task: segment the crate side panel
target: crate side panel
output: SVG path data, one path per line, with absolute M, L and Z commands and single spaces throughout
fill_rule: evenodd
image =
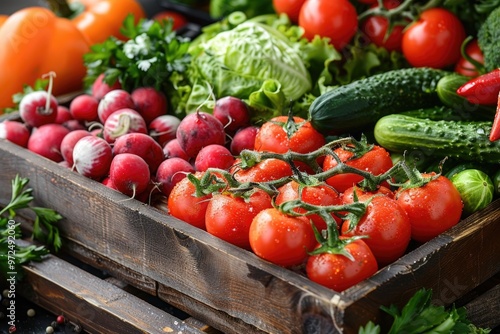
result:
M 65 217 L 60 226 L 62 235 L 110 260 L 154 280 L 211 308 L 225 312 L 230 316 L 269 332 L 302 332 L 303 315 L 313 306 L 318 318 L 327 315 L 332 306 L 330 300 L 334 292 L 311 284 L 307 279 L 282 268 L 268 264 L 249 252 L 242 250 L 137 201 L 128 199 L 119 193 L 9 143 L 2 143 L 0 149 L 3 165 L 0 175 L 0 200 L 4 202 L 9 199 L 10 180 L 18 173 L 23 177 L 28 177 L 39 205 L 54 208 Z

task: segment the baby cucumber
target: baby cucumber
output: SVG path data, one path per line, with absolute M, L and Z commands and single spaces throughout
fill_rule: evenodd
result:
M 396 152 L 411 152 L 418 149 L 422 154 L 437 157 L 444 157 L 457 158 L 463 160 L 498 164 L 500 160 L 500 141 L 491 142 L 488 138 L 493 122 L 483 121 L 447 121 L 443 120 L 437 121 L 398 114 L 393 114 L 381 118 L 376 124 L 374 130 L 374 136 L 377 143 L 388 150 Z

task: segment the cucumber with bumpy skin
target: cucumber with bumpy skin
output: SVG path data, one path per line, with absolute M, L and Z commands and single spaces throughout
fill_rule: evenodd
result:
M 411 152 L 416 149 L 427 155 L 437 157 L 447 157 L 470 161 L 496 163 L 500 163 L 500 141 L 491 142 L 488 138 L 493 122 L 434 121 L 397 114 L 393 114 L 381 118 L 376 124 L 374 130 L 374 136 L 377 143 L 388 150 L 396 152 Z
M 451 72 L 428 68 L 405 68 L 374 75 L 336 88 L 321 95 L 314 100 L 309 110 L 312 126 L 324 134 L 341 134 L 353 131 L 360 131 L 373 124 L 382 117 L 389 114 L 441 105 L 436 90 L 438 81 Z
M 432 120 L 476 120 L 469 114 L 462 114 L 458 112 L 454 109 L 446 106 L 434 106 L 436 107 L 417 109 L 418 110 L 405 111 L 400 114 L 404 115 L 419 118 L 424 118 Z

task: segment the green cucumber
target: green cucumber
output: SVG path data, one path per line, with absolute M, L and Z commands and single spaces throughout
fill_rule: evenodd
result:
M 436 107 L 424 108 L 402 112 L 401 114 L 413 117 L 420 118 L 426 118 L 432 120 L 476 120 L 469 114 L 466 115 L 456 111 L 455 109 L 445 106 L 434 106 Z
M 470 77 L 455 73 L 445 76 L 438 81 L 437 88 L 437 93 L 439 98 L 444 105 L 455 110 L 457 115 L 460 115 L 463 119 L 461 120 L 469 120 L 473 119 L 478 120 L 492 120 L 495 114 L 496 108 L 491 106 L 487 106 L 470 103 L 467 99 L 461 96 L 456 93 L 457 89 L 470 80 Z
M 492 122 L 435 121 L 397 114 L 393 114 L 381 118 L 375 125 L 374 134 L 377 143 L 390 151 L 410 153 L 415 150 L 419 150 L 422 154 L 442 158 L 447 157 L 470 161 L 494 163 L 498 164 L 500 160 L 500 141 L 491 142 L 489 138 Z
M 405 68 L 374 75 L 331 90 L 317 97 L 310 106 L 309 112 L 312 126 L 324 134 L 341 134 L 353 131 L 360 131 L 373 124 L 382 117 L 389 114 L 441 105 L 436 90 L 438 81 L 451 72 L 428 68 Z

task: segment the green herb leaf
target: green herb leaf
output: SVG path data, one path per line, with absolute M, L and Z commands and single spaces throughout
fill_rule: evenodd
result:
M 0 226 L 0 275 L 6 278 L 12 276 L 12 273 L 16 273 L 16 279 L 21 280 L 23 272 L 22 264 L 32 261 L 41 261 L 44 255 L 49 254 L 49 249 L 44 245 L 24 245 L 19 243 L 22 237 L 22 233 L 20 223 L 13 223 L 13 220 L 16 215 L 18 210 L 25 209 L 31 209 L 35 214 L 32 238 L 43 242 L 57 251 L 61 248 L 62 243 L 56 223 L 63 217 L 55 211 L 51 209 L 39 207 L 31 207 L 30 204 L 34 198 L 32 194 L 33 190 L 27 187 L 30 180 L 17 175 L 12 181 L 12 194 L 10 202 L 0 211 Z
M 423 288 L 416 292 L 413 296 L 401 310 L 396 305 L 385 306 L 381 306 L 381 309 L 393 317 L 394 320 L 388 334 L 404 333 L 409 334 L 442 334 L 449 333 L 460 334 L 475 333 L 486 334 L 491 331 L 487 329 L 478 328 L 471 324 L 467 318 L 466 313 L 464 308 L 455 308 L 453 305 L 450 310 L 446 310 L 445 307 L 431 304 L 432 290 Z M 368 322 L 365 327 L 360 327 L 358 333 L 361 334 L 378 334 L 380 329 L 372 323 Z
M 172 24 L 169 20 L 164 24 L 151 20 L 142 19 L 135 25 L 133 16 L 129 15 L 124 21 L 121 31 L 130 40 L 124 41 L 111 37 L 102 43 L 93 45 L 90 52 L 84 55 L 84 62 L 87 68 L 87 72 L 84 82 L 87 87 L 91 86 L 100 74 L 105 74 L 104 82 L 111 85 L 118 80 L 123 88 L 128 91 L 144 86 L 149 86 L 166 93 L 172 87 L 170 76 L 175 72 L 181 72 L 185 71 L 190 60 L 188 51 L 190 40 L 179 36 L 172 29 Z

